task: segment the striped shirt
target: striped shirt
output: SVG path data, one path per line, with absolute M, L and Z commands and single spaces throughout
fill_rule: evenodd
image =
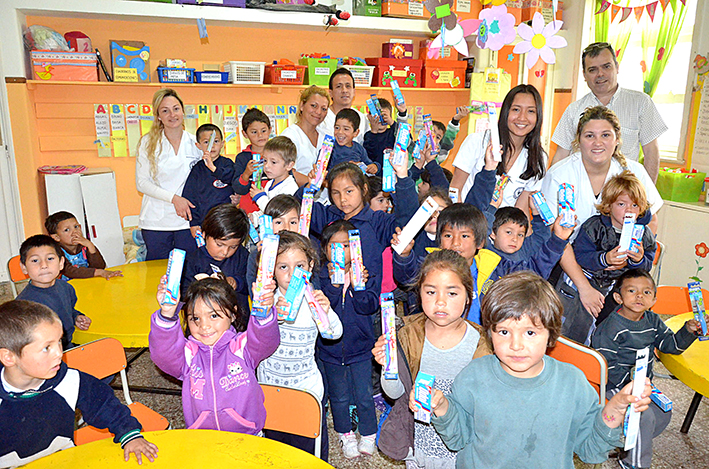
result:
M 611 110 L 618 116 L 621 126 L 622 152 L 625 157 L 635 161 L 639 160 L 640 145 L 645 145 L 653 141 L 663 134 L 668 129 L 650 96 L 644 93 L 619 87 L 606 107 Z M 572 150 L 572 143 L 576 135 L 579 119 L 584 110 L 590 107 L 603 105 L 593 93 L 589 91 L 587 95 L 569 105 L 562 116 L 553 134 L 552 141 L 562 148 Z
M 636 361 L 636 352 L 646 347 L 657 348 L 660 352 L 670 354 L 682 354 L 692 343 L 697 337 L 684 326 L 675 334 L 660 318 L 657 314 L 647 310 L 640 320 L 634 321 L 622 316 L 616 311 L 600 324 L 594 333 L 591 342 L 592 346 L 605 357 L 608 364 L 608 378 L 607 391 L 620 389 L 631 380 L 631 373 Z M 652 368 L 655 356 L 650 352 L 648 366 L 648 377 L 653 378 Z

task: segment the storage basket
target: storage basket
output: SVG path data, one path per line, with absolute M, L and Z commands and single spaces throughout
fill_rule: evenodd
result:
M 196 71 L 195 74 L 195 83 L 217 83 L 224 84 L 228 83 L 229 74 L 228 72 L 210 71 Z
M 266 84 L 287 85 L 302 85 L 304 80 L 305 72 L 308 66 L 282 63 L 277 63 L 275 64 L 266 64 L 265 69 L 264 81 Z
M 374 73 L 375 67 L 373 66 L 349 65 L 345 65 L 344 68 L 348 69 L 352 73 L 354 80 L 355 85 L 365 87 L 371 87 L 372 80 Z
M 660 168 L 656 186 L 657 189 L 663 199 L 679 202 L 687 202 L 689 203 L 698 202 L 706 174 L 702 172 L 686 173 L 688 172 L 674 172 L 666 168 Z
M 176 68 L 158 67 L 157 72 L 160 83 L 192 83 L 194 80 L 194 75 L 195 69 L 189 68 L 180 69 Z
M 223 70 L 229 74 L 228 82 L 236 84 L 264 84 L 264 62 L 233 61 L 223 63 Z
M 35 79 L 40 80 L 63 81 L 98 81 L 98 75 L 96 66 L 97 62 L 97 57 L 95 53 L 83 53 L 71 52 L 34 50 L 30 52 L 32 65 Z
M 321 58 L 313 58 L 301 57 L 298 64 L 307 66 L 307 72 L 305 80 L 305 84 L 326 87 L 329 85 L 329 79 L 331 74 L 337 69 L 338 63 L 337 59 Z

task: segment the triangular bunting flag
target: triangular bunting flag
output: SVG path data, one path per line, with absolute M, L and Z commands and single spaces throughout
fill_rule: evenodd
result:
M 596 14 L 600 14 L 606 11 L 609 7 L 611 5 L 609 1 L 605 0 L 601 0 L 601 5 L 600 9 L 596 12 Z
M 667 5 L 668 5 L 670 0 L 659 0 L 661 4 L 663 12 L 664 13 L 666 9 Z
M 637 21 L 639 22 L 641 18 L 645 8 L 645 6 L 640 6 L 638 7 L 634 7 L 633 9 L 635 14 L 636 20 Z
M 680 0 L 685 7 L 686 5 L 686 0 Z
M 651 21 L 654 21 L 654 18 L 658 1 L 654 2 L 646 5 L 646 8 L 647 12 L 651 19 Z
M 613 22 L 620 11 L 621 9 L 622 8 L 616 5 L 612 5 L 611 10 L 611 18 L 612 16 L 611 22 Z M 668 1 L 670 0 L 666 0 Z
M 632 12 L 633 9 L 630 7 L 622 7 L 622 15 L 620 20 L 619 23 L 621 23 L 627 19 Z

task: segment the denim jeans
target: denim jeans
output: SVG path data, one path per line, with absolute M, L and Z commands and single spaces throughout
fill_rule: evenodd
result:
M 356 403 L 359 421 L 358 425 L 359 433 L 363 436 L 374 435 L 377 431 L 377 425 L 374 404 L 372 397 L 372 361 L 368 360 L 347 365 L 334 364 L 323 362 L 327 384 L 334 423 L 334 430 L 339 433 L 348 433 L 351 429 L 349 410 L 350 398 L 350 391 L 354 394 L 354 402 Z M 348 369 L 352 376 L 351 380 L 347 379 Z

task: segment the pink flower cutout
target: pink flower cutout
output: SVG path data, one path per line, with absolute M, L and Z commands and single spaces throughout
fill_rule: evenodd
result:
M 477 46 L 482 49 L 487 48 L 495 51 L 499 50 L 504 46 L 513 42 L 516 36 L 515 29 L 515 16 L 507 12 L 507 8 L 504 4 L 483 9 L 480 13 L 479 17 L 483 31 L 479 29 L 476 41 Z
M 517 32 L 522 39 L 515 47 L 513 52 L 517 54 L 527 54 L 526 61 L 526 65 L 528 69 L 532 68 L 540 58 L 547 64 L 555 64 L 555 54 L 552 49 L 562 48 L 567 46 L 567 41 L 562 37 L 556 35 L 563 25 L 562 21 L 554 20 L 545 26 L 543 17 L 541 13 L 536 12 L 533 18 L 531 27 L 525 23 L 519 24 Z

